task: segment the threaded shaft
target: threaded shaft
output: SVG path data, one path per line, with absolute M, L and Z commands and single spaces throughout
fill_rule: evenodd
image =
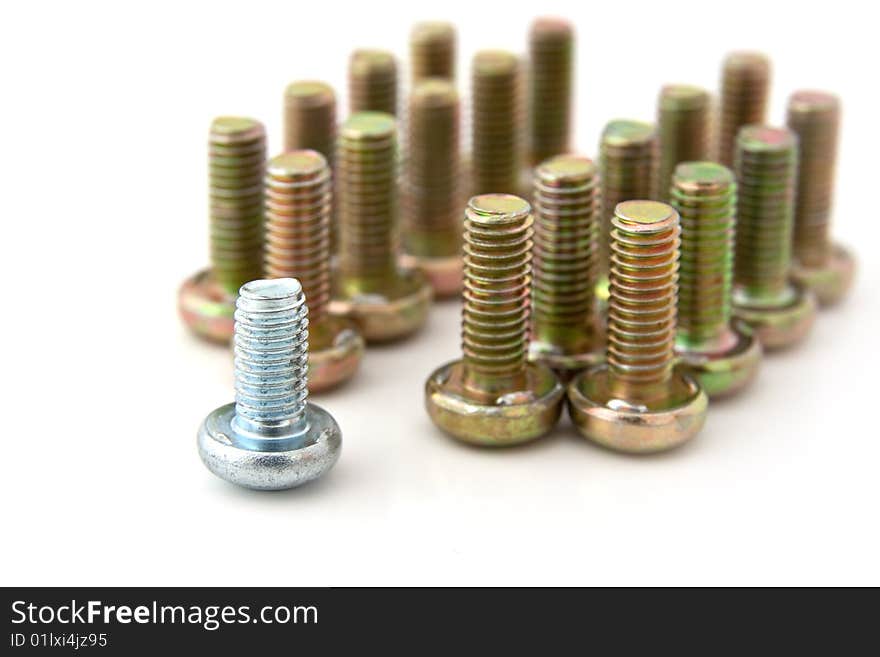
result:
M 573 27 L 568 21 L 554 18 L 539 18 L 532 23 L 529 38 L 530 62 L 529 115 L 530 152 L 532 165 L 536 165 L 553 156 L 568 153 L 570 149 L 572 97 L 575 37 Z
M 331 174 L 326 160 L 320 153 L 310 150 L 298 150 L 275 157 L 268 162 L 266 180 L 266 277 L 271 278 L 297 278 L 301 283 L 304 292 L 309 301 L 311 321 L 316 323 L 325 315 L 330 296 L 330 251 L 329 232 L 331 188 Z
M 390 278 L 396 274 L 397 240 L 396 121 L 389 114 L 374 112 L 363 112 L 352 115 L 343 125 L 340 132 L 337 157 L 340 231 L 339 250 L 339 274 L 343 288 L 350 287 L 362 292 L 382 292 Z
M 827 264 L 831 255 L 831 241 L 829 237 L 829 223 L 832 210 L 840 112 L 840 103 L 837 97 L 830 93 L 819 91 L 797 91 L 790 97 L 787 112 L 787 125 L 798 137 L 799 159 L 796 193 L 794 230 L 794 256 L 803 264 L 809 267 L 822 267 Z
M 531 208 L 525 200 L 507 194 L 487 194 L 472 198 L 465 212 L 464 231 L 464 300 L 462 332 L 463 363 L 467 385 L 476 390 L 493 394 L 521 389 L 525 375 L 531 275 L 532 223 Z
M 671 196 L 671 204 L 680 215 L 682 232 L 678 298 L 677 341 L 682 346 L 708 351 L 719 347 L 727 334 L 731 313 L 736 186 L 732 172 L 722 165 L 709 162 L 687 162 L 678 165 L 674 172 Z
M 308 428 L 306 417 L 308 353 L 308 312 L 301 286 L 296 279 L 254 280 L 242 286 L 236 304 L 234 338 L 234 361 L 236 398 L 233 425 L 236 429 L 261 436 L 285 436 L 302 432 Z
M 413 27 L 410 38 L 411 74 L 411 81 L 414 87 L 420 81 L 430 78 L 439 78 L 454 82 L 455 78 L 456 52 L 456 32 L 454 27 L 451 23 L 437 21 L 419 22 Z
M 474 57 L 472 75 L 472 194 L 516 193 L 519 187 L 520 165 L 520 136 L 522 129 L 521 73 L 519 60 L 511 53 L 500 51 L 481 51 Z
M 596 165 L 588 158 L 564 154 L 546 161 L 535 169 L 534 211 L 535 215 L 534 278 L 532 286 L 532 339 L 558 346 L 566 354 L 578 354 L 593 350 L 595 337 L 590 329 L 594 322 L 596 310 L 594 293 L 598 270 L 598 173 Z
M 769 94 L 770 70 L 770 61 L 765 55 L 755 52 L 732 52 L 725 58 L 722 71 L 720 116 L 718 124 L 717 151 L 717 161 L 729 167 L 733 167 L 735 147 L 738 133 L 743 126 L 763 124 L 765 121 Z
M 284 100 L 284 152 L 307 149 L 316 151 L 326 158 L 331 167 L 334 162 L 336 133 L 336 98 L 332 87 L 320 81 L 300 81 L 289 84 L 285 91 Z
M 602 209 L 599 248 L 600 272 L 607 272 L 609 268 L 609 247 L 611 226 L 616 207 L 619 203 L 630 200 L 652 198 L 657 171 L 658 143 L 656 131 L 651 124 L 629 120 L 613 120 L 606 125 L 601 138 L 600 149 L 600 166 L 602 189 Z
M 266 146 L 265 132 L 262 124 L 253 119 L 236 117 L 219 117 L 212 122 L 209 139 L 209 157 L 210 237 L 212 270 L 219 284 L 233 296 L 244 283 L 260 277 L 262 272 L 263 227 L 263 176 Z
M 608 316 L 608 346 L 607 359 L 612 393 L 626 400 L 645 402 L 656 400 L 667 395 L 674 359 L 674 341 L 676 329 L 676 305 L 680 235 L 679 214 L 667 204 L 651 201 L 627 201 L 617 205 L 612 223 L 611 244 L 610 292 Z
M 797 138 L 790 130 L 760 126 L 746 126 L 740 131 L 735 158 L 735 170 L 739 188 L 735 261 L 735 283 L 740 292 L 753 301 L 779 302 L 789 292 L 788 277 L 790 267 L 794 193 L 797 159 Z
M 656 198 L 665 202 L 670 198 L 670 188 L 674 171 L 678 163 L 703 161 L 709 159 L 710 97 L 708 92 L 698 87 L 686 85 L 668 85 L 661 89 L 658 104 L 659 167 Z
M 352 53 L 349 64 L 349 113 L 368 112 L 382 112 L 394 116 L 397 112 L 397 63 L 392 53 L 381 50 L 358 50 Z

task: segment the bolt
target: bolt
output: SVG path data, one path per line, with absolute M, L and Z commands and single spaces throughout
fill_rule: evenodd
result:
M 680 215 L 682 229 L 677 316 L 676 352 L 684 366 L 710 397 L 719 397 L 733 393 L 745 387 L 756 375 L 761 359 L 760 341 L 740 322 L 731 322 L 731 310 L 736 189 L 733 173 L 723 165 L 704 161 L 681 163 L 674 169 L 671 204 Z
M 521 166 L 520 137 L 522 130 L 521 66 L 517 56 L 504 51 L 489 50 L 477 53 L 474 58 L 472 72 L 472 133 L 471 194 L 518 193 L 521 187 Z
M 203 422 L 198 433 L 198 448 L 201 459 L 211 472 L 228 481 L 251 489 L 276 490 L 292 488 L 322 476 L 335 464 L 341 449 L 341 431 L 332 416 L 320 407 L 307 402 L 308 310 L 300 283 L 293 278 L 256 280 L 243 285 L 236 301 L 234 333 L 235 402 L 216 409 Z
M 697 162 L 709 159 L 710 96 L 708 92 L 698 87 L 677 84 L 664 86 L 661 90 L 658 103 L 659 167 L 656 199 L 669 202 L 673 173 L 680 162 Z
M 324 156 L 314 150 L 297 150 L 276 157 L 268 162 L 266 180 L 266 277 L 271 278 L 298 278 L 310 305 L 309 340 L 309 389 L 313 392 L 330 388 L 349 378 L 357 369 L 363 355 L 364 343 L 352 321 L 328 314 L 330 296 L 330 265 L 329 230 L 331 195 L 331 172 Z
M 832 243 L 829 236 L 829 224 L 832 207 L 840 111 L 840 103 L 835 95 L 819 91 L 797 91 L 789 98 L 787 127 L 798 135 L 799 153 L 798 179 L 796 186 L 793 277 L 815 293 L 820 304 L 831 305 L 842 299 L 851 285 L 855 267 L 853 256 L 844 247 Z
M 422 270 L 430 282 L 437 297 L 448 297 L 460 293 L 462 278 L 461 245 L 461 203 L 459 157 L 459 97 L 451 82 L 438 79 L 429 79 L 418 83 L 410 97 L 408 117 L 407 163 L 403 197 L 404 238 L 406 255 L 404 262 Z
M 410 37 L 411 81 L 413 88 L 419 82 L 428 78 L 441 78 L 454 83 L 455 77 L 456 53 L 456 32 L 454 26 L 447 22 L 435 21 L 419 22 L 413 27 Z
M 529 110 L 530 157 L 532 165 L 536 165 L 553 156 L 568 153 L 570 149 L 573 74 L 575 39 L 573 26 L 566 20 L 555 18 L 538 18 L 532 24 L 529 36 L 530 63 Z
M 253 119 L 236 117 L 219 117 L 212 122 L 209 138 L 209 176 L 211 266 L 186 280 L 179 290 L 179 309 L 185 323 L 197 334 L 212 341 L 227 343 L 232 337 L 235 293 L 243 283 L 261 276 L 263 240 L 263 176 L 266 145 L 265 132 L 261 123 Z
M 575 424 L 584 436 L 604 446 L 626 452 L 640 453 L 663 451 L 684 443 L 698 433 L 704 423 L 708 402 L 707 395 L 695 381 L 674 365 L 674 344 L 676 329 L 676 302 L 680 235 L 679 214 L 669 205 L 654 201 L 635 200 L 619 203 L 612 222 L 607 362 L 582 372 L 569 384 L 568 393 L 570 411 Z
M 535 224 L 532 296 L 530 359 L 542 362 L 555 370 L 564 378 L 601 360 L 602 332 L 595 293 L 598 269 L 599 185 L 597 166 L 589 158 L 573 155 L 559 155 L 544 162 L 535 169 L 534 206 Z
M 731 53 L 725 58 L 722 71 L 720 117 L 718 124 L 717 151 L 717 161 L 729 167 L 733 167 L 735 149 L 738 133 L 743 126 L 763 124 L 765 122 L 769 92 L 770 68 L 770 61 L 763 53 L 740 51 Z
M 808 289 L 790 278 L 794 194 L 797 160 L 797 136 L 787 129 L 762 126 L 746 126 L 739 132 L 735 157 L 735 168 L 739 189 L 735 259 L 734 315 L 744 321 L 755 331 L 766 350 L 790 345 L 804 337 L 812 325 L 816 308 L 816 299 Z
M 340 132 L 337 159 L 340 229 L 339 257 L 335 297 L 331 304 L 331 312 L 355 319 L 367 341 L 380 342 L 400 338 L 415 332 L 425 323 L 433 291 L 424 276 L 417 270 L 398 267 L 398 238 L 396 151 L 396 121 L 387 113 L 365 112 L 352 115 L 343 125 Z
M 465 212 L 464 229 L 464 280 L 462 326 L 462 359 L 445 365 L 433 372 L 426 382 L 426 408 L 434 423 L 449 434 L 465 442 L 489 446 L 507 446 L 531 440 L 545 434 L 555 425 L 560 413 L 564 390 L 553 371 L 543 364 L 526 362 L 529 314 L 532 222 L 531 209 L 526 200 L 507 194 L 488 194 L 471 198 Z
M 393 115 L 397 114 L 397 64 L 392 53 L 386 51 L 365 49 L 353 51 L 349 64 L 349 113 L 368 112 L 382 112 Z

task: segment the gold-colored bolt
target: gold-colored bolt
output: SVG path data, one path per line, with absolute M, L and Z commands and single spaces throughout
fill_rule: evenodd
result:
M 854 258 L 845 248 L 831 242 L 829 228 L 832 208 L 841 104 L 835 95 L 820 91 L 802 90 L 791 95 L 788 105 L 788 127 L 799 137 L 799 160 L 795 212 L 793 278 L 814 291 L 821 305 L 830 305 L 842 299 L 851 285 L 855 268 Z
M 448 22 L 436 21 L 419 22 L 413 27 L 410 37 L 411 81 L 414 88 L 420 81 L 430 78 L 440 78 L 451 82 L 455 81 L 456 51 L 456 32 L 454 26 Z
M 570 153 L 575 38 L 574 29 L 570 22 L 557 18 L 539 18 L 532 23 L 529 35 L 529 64 L 530 68 L 529 87 L 529 144 L 531 165 L 536 165 L 553 156 Z
M 738 134 L 741 128 L 747 125 L 759 125 L 765 122 L 769 95 L 770 73 L 770 61 L 764 54 L 756 52 L 739 51 L 731 53 L 725 58 L 722 70 L 720 112 L 717 141 L 717 161 L 729 167 L 733 167 L 735 147 Z
M 694 380 L 674 366 L 674 342 L 676 330 L 676 305 L 680 232 L 678 212 L 661 202 L 636 200 L 621 203 L 616 207 L 611 236 L 611 257 L 607 363 L 587 370 L 573 380 L 568 389 L 569 407 L 576 426 L 585 437 L 607 447 L 627 452 L 656 452 L 672 448 L 692 438 L 704 424 L 708 400 L 707 395 Z
M 673 174 L 677 165 L 683 162 L 697 162 L 709 159 L 710 153 L 710 118 L 711 100 L 708 92 L 701 88 L 688 85 L 675 84 L 664 86 L 661 90 L 658 101 L 659 168 L 656 198 L 665 202 L 669 201 Z
M 383 50 L 362 49 L 352 52 L 349 63 L 349 113 L 368 112 L 382 112 L 394 116 L 397 112 L 397 65 L 393 54 Z
M 488 194 L 471 198 L 465 213 L 464 230 L 464 305 L 462 317 L 462 359 L 442 366 L 429 376 L 425 390 L 427 411 L 436 425 L 459 440 L 487 446 L 505 446 L 529 441 L 547 433 L 555 424 L 560 413 L 564 390 L 553 371 L 541 364 L 527 362 L 527 334 L 531 277 L 532 223 L 531 209 L 526 200 L 507 194 Z

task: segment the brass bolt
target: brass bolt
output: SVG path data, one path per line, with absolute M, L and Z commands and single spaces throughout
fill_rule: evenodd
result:
M 417 83 L 428 78 L 441 78 L 454 83 L 455 77 L 456 53 L 456 31 L 452 24 L 440 21 L 419 22 L 413 27 L 410 37 L 411 81 L 414 88 Z
M 526 362 L 528 332 L 533 220 L 528 202 L 510 194 L 487 194 L 472 198 L 465 212 L 464 231 L 464 281 L 462 325 L 462 359 L 440 367 L 428 378 L 425 389 L 427 411 L 436 425 L 459 440 L 487 446 L 506 446 L 531 440 L 547 433 L 555 424 L 560 413 L 564 390 L 553 371 L 541 364 Z
M 573 26 L 566 20 L 555 18 L 539 18 L 532 23 L 529 36 L 530 66 L 529 107 L 530 160 L 532 165 L 536 165 L 553 156 L 568 153 L 570 149 L 575 37 Z
M 854 273 L 855 263 L 851 254 L 844 247 L 832 243 L 829 234 L 829 226 L 832 209 L 840 111 L 840 103 L 836 96 L 822 91 L 797 91 L 789 98 L 787 126 L 799 137 L 799 159 L 794 231 L 794 260 L 792 274 L 795 279 L 814 291 L 820 304 L 829 305 L 839 301 L 850 287 Z
M 335 313 L 355 319 L 367 341 L 388 341 L 413 333 L 425 323 L 432 295 L 430 286 L 422 274 L 416 270 L 398 268 L 398 228 L 396 154 L 396 122 L 390 114 L 376 112 L 355 113 L 341 126 L 337 156 L 340 232 L 336 294 L 330 308 Z
M 332 387 L 349 378 L 357 369 L 363 353 L 364 343 L 352 321 L 330 315 L 328 311 L 331 289 L 329 235 L 332 175 L 327 161 L 322 154 L 312 150 L 296 150 L 276 157 L 268 162 L 266 180 L 266 243 L 265 266 L 267 279 L 298 278 L 309 303 L 309 360 L 308 383 L 310 391 L 315 392 Z
M 211 266 L 186 280 L 179 291 L 179 310 L 186 324 L 197 334 L 210 340 L 225 343 L 232 339 L 234 324 L 233 316 L 238 289 L 246 282 L 260 278 L 262 270 L 263 230 L 263 178 L 266 144 L 265 132 L 262 124 L 254 119 L 237 117 L 219 117 L 212 122 L 209 138 L 209 176 Z
M 362 49 L 352 53 L 349 64 L 349 113 L 368 112 L 381 112 L 393 115 L 397 114 L 397 63 L 392 53 L 381 50 Z
M 599 361 L 601 357 L 602 335 L 595 293 L 598 269 L 599 185 L 597 166 L 588 158 L 575 155 L 559 155 L 544 162 L 535 169 L 533 202 L 535 223 L 531 326 L 530 358 L 545 363 L 565 377 Z
M 725 59 L 723 64 L 721 86 L 720 118 L 718 122 L 717 151 L 717 161 L 729 167 L 733 167 L 735 147 L 739 131 L 743 126 L 763 124 L 765 121 L 769 94 L 770 66 L 769 60 L 765 55 L 755 52 L 742 51 L 730 53 Z
M 576 426 L 585 437 L 607 447 L 627 452 L 656 452 L 672 448 L 688 440 L 698 432 L 704 423 L 708 401 L 706 394 L 695 381 L 674 366 L 674 342 L 676 330 L 676 301 L 680 232 L 678 212 L 660 201 L 624 201 L 616 207 L 611 236 L 611 257 L 607 363 L 588 369 L 573 380 L 568 389 L 569 407 Z
M 736 186 L 733 173 L 722 165 L 704 161 L 680 163 L 675 169 L 671 194 L 671 204 L 680 214 L 682 230 L 678 298 L 676 352 L 684 365 L 710 397 L 718 397 L 734 393 L 744 387 L 754 378 L 761 360 L 760 341 L 740 322 L 731 322 L 732 312 L 733 254 L 736 196 Z
M 460 102 L 452 82 L 435 78 L 422 81 L 417 84 L 409 99 L 407 152 L 403 199 L 403 214 L 405 262 L 421 269 L 428 279 L 438 297 L 448 297 L 460 293 L 462 278 L 461 243 L 461 208 L 463 201 L 460 189 L 459 144 Z
M 710 96 L 704 89 L 688 85 L 675 84 L 664 86 L 661 90 L 658 101 L 659 168 L 656 198 L 665 202 L 669 202 L 673 173 L 677 165 L 683 162 L 697 162 L 709 159 L 710 135 Z
M 752 327 L 766 349 L 788 346 L 805 336 L 813 322 L 816 306 L 814 294 L 790 278 L 794 192 L 797 161 L 797 137 L 790 130 L 761 126 L 745 126 L 736 140 L 735 168 L 739 189 L 735 259 L 734 314 Z

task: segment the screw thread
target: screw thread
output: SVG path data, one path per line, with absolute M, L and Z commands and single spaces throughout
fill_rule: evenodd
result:
M 659 168 L 656 199 L 666 202 L 670 197 L 670 189 L 675 168 L 679 163 L 705 161 L 709 156 L 709 143 L 710 97 L 707 91 L 700 88 L 687 85 L 668 85 L 661 89 L 658 104 Z
M 289 84 L 285 91 L 284 100 L 284 152 L 307 149 L 316 151 L 326 158 L 331 167 L 334 161 L 336 134 L 336 98 L 332 87 L 320 81 L 300 81 Z
M 721 85 L 721 101 L 718 140 L 717 138 L 718 161 L 728 167 L 733 167 L 735 147 L 738 133 L 743 126 L 763 124 L 765 120 L 769 93 L 770 67 L 769 59 L 765 55 L 755 52 L 733 52 L 726 57 L 723 65 Z
M 308 353 L 308 311 L 301 285 L 294 279 L 285 278 L 272 280 L 254 280 L 241 287 L 236 303 L 234 337 L 235 413 L 234 424 L 238 430 L 260 436 L 285 436 L 302 432 L 308 428 L 306 417 Z
M 447 22 L 429 21 L 415 24 L 411 33 L 410 44 L 411 78 L 413 86 L 418 82 L 428 78 L 440 78 L 451 81 L 455 80 L 456 33 L 453 25 Z
M 554 18 L 540 18 L 533 22 L 529 37 L 530 65 L 529 116 L 530 150 L 532 164 L 538 164 L 553 156 L 568 153 L 570 149 L 572 97 L 572 81 L 574 66 L 575 35 L 573 27 L 568 21 Z
M 611 246 L 610 292 L 608 314 L 608 342 L 607 359 L 612 393 L 626 400 L 646 401 L 667 395 L 674 359 L 674 342 L 676 330 L 676 306 L 680 236 L 679 214 L 667 204 L 651 201 L 628 201 L 619 204 L 612 219 Z
M 709 162 L 687 162 L 678 165 L 674 172 L 670 204 L 679 212 L 682 230 L 678 296 L 677 339 L 681 345 L 712 349 L 721 343 L 727 334 L 731 315 L 736 186 L 732 172 L 722 165 Z
M 516 193 L 519 187 L 520 165 L 520 137 L 522 126 L 521 71 L 519 59 L 513 54 L 502 51 L 483 51 L 474 56 L 472 74 L 472 194 Z
M 764 300 L 771 303 L 777 302 L 789 292 L 788 277 L 790 267 L 794 194 L 797 160 L 797 138 L 790 130 L 760 126 L 746 126 L 741 131 L 737 140 L 735 166 L 738 188 L 735 263 L 735 284 L 742 294 L 754 301 Z
M 397 112 L 397 64 L 392 53 L 381 50 L 358 50 L 352 53 L 349 64 L 349 113 L 368 112 L 382 112 L 394 116 Z
M 330 218 L 331 174 L 326 160 L 320 153 L 310 150 L 297 150 L 274 158 L 268 162 L 266 181 L 266 277 L 271 278 L 298 278 L 309 302 L 311 320 L 314 324 L 324 317 L 330 298 L 330 251 L 329 230 Z
M 799 161 L 796 191 L 794 230 L 794 254 L 802 264 L 812 267 L 824 267 L 831 256 L 831 242 L 829 236 L 829 221 L 832 208 L 840 115 L 840 103 L 836 96 L 822 91 L 797 91 L 789 98 L 787 126 L 798 136 Z
M 249 118 L 219 117 L 212 122 L 209 138 L 209 181 L 211 266 L 218 283 L 230 294 L 235 294 L 244 282 L 261 277 L 263 238 L 263 178 L 266 144 L 264 127 L 257 121 Z
M 490 194 L 472 197 L 465 212 L 464 229 L 464 304 L 462 318 L 462 350 L 466 383 L 473 389 L 493 393 L 516 390 L 525 377 L 532 252 L 532 223 L 531 208 L 525 200 L 507 194 Z

